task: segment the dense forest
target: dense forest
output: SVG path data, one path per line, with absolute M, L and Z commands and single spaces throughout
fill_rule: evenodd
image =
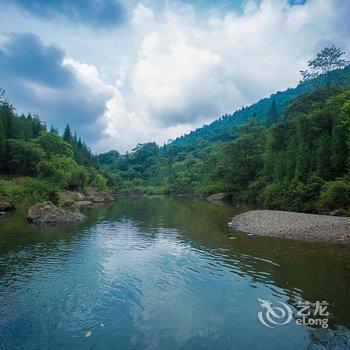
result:
M 249 107 L 223 117 L 212 123 L 160 147 L 155 143 L 140 144 L 131 152 L 121 156 L 116 150 L 99 155 L 99 162 L 118 175 L 121 191 L 130 192 L 138 191 L 149 194 L 187 194 L 205 196 L 215 193 L 222 192 L 230 194 L 235 203 L 245 202 L 268 208 L 310 212 L 328 213 L 338 209 L 349 216 L 350 200 L 350 88 L 350 66 L 332 72 L 332 84 L 328 86 L 323 75 L 299 84 L 297 88 L 280 92 Z
M 17 206 L 49 199 L 55 201 L 58 188 L 83 191 L 88 186 L 119 194 L 183 194 L 205 196 L 216 193 L 227 193 L 235 203 L 250 203 L 261 207 L 296 211 L 328 213 L 335 211 L 350 216 L 350 69 L 340 57 L 343 53 L 333 46 L 323 50 L 315 60 L 309 62 L 310 71 L 301 71 L 304 80 L 295 88 L 274 94 L 248 107 L 244 108 L 169 142 L 160 147 L 154 142 L 139 144 L 132 151 L 122 155 L 114 150 L 95 156 L 77 134 L 72 134 L 68 124 L 61 136 L 55 127 L 47 128 L 37 115 L 19 115 L 6 97 L 3 91 L 0 95 L 0 197 L 8 199 Z M 335 64 L 324 67 L 329 55 Z M 319 67 L 322 74 L 316 74 Z
M 113 190 L 115 186 L 115 176 L 109 171 L 100 167 L 97 158 L 76 134 L 72 135 L 69 125 L 65 128 L 63 135 L 60 135 L 55 127 L 47 128 L 37 115 L 18 115 L 14 107 L 7 99 L 4 91 L 0 91 L 0 197 L 10 200 L 16 207 L 49 199 L 56 201 L 57 189 L 83 190 L 87 186 L 97 187 L 104 190 Z

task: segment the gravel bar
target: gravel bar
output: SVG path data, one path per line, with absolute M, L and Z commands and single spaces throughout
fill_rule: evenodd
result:
M 228 225 L 234 230 L 257 235 L 275 237 L 281 237 L 300 240 L 332 242 L 350 244 L 350 218 L 322 215 L 270 210 L 255 210 L 236 215 Z

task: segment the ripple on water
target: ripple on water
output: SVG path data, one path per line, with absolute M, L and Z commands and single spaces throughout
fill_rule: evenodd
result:
M 308 329 L 291 324 L 269 332 L 257 321 L 257 312 L 261 310 L 257 298 L 289 303 L 293 308 L 297 300 L 320 300 L 332 298 L 332 313 L 337 315 L 337 325 L 348 326 L 347 314 L 341 311 L 349 306 L 343 291 L 350 287 L 344 269 L 338 268 L 349 263 L 343 250 L 293 242 L 293 249 L 287 249 L 277 241 L 256 237 L 237 236 L 235 240 L 229 240 L 223 226 L 232 211 L 221 217 L 222 211 L 207 203 L 179 201 L 170 198 L 154 202 L 144 199 L 129 201 L 121 200 L 107 209 L 101 208 L 94 222 L 94 212 L 88 214 L 89 224 L 63 232 L 56 230 L 43 233 L 25 226 L 17 238 L 19 247 L 0 253 L 0 343 L 7 348 L 39 349 L 51 344 L 50 348 L 84 349 L 135 348 L 175 349 L 179 348 L 206 349 L 218 348 L 259 349 L 306 348 L 309 341 Z M 335 291 L 330 285 L 320 285 L 317 276 L 319 270 L 336 285 L 345 285 Z M 28 243 L 28 237 L 23 234 L 26 230 L 36 239 Z M 290 269 L 291 261 L 299 263 Z M 90 331 L 90 337 L 84 337 Z

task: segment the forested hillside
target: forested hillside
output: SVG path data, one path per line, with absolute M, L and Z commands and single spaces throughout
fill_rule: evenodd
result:
M 83 190 L 86 185 L 97 187 L 104 190 L 111 190 L 115 187 L 114 175 L 99 166 L 97 157 L 92 154 L 90 150 L 76 134 L 72 135 L 68 124 L 63 135 L 60 136 L 55 126 L 48 131 L 46 126 L 37 115 L 18 115 L 15 109 L 7 99 L 4 92 L 0 90 L 0 197 L 9 200 L 17 206 L 23 205 L 49 199 L 54 200 L 58 189 Z
M 265 122 L 271 110 L 272 103 L 275 105 L 275 114 L 270 115 L 270 123 L 275 122 L 274 118 L 278 118 L 282 113 L 289 101 L 303 93 L 325 86 L 325 75 L 322 75 L 317 78 L 305 81 L 301 83 L 295 88 L 289 88 L 283 92 L 279 91 L 273 94 L 269 98 L 265 98 L 249 106 L 236 111 L 232 114 L 226 115 L 211 123 L 203 126 L 185 135 L 179 137 L 174 140 L 172 144 L 179 144 L 191 142 L 203 138 L 213 141 L 219 140 L 224 141 L 232 139 L 234 132 L 239 125 L 254 116 L 258 122 Z M 350 65 L 345 68 L 332 71 L 332 82 L 338 86 L 342 87 L 350 86 Z
M 151 194 L 182 194 L 207 195 L 219 192 L 226 192 L 232 195 L 234 202 L 252 203 L 267 208 L 312 212 L 329 212 L 333 210 L 342 210 L 345 214 L 350 206 L 350 180 L 349 175 L 350 153 L 350 67 L 333 72 L 333 86 L 324 86 L 324 76 L 299 84 L 297 88 L 280 92 L 249 107 L 222 118 L 210 124 L 161 147 L 154 143 L 139 144 L 132 152 L 122 155 L 115 151 L 108 152 L 99 156 L 100 163 L 104 164 L 122 179 L 121 187 L 123 191 L 137 190 Z
M 219 192 L 229 194 L 235 203 L 252 203 L 261 207 L 296 211 L 328 213 L 335 210 L 350 215 L 350 65 L 342 69 L 337 69 L 301 83 L 295 88 L 280 92 L 181 137 L 161 147 L 154 142 L 138 144 L 132 152 L 121 155 L 116 150 L 95 156 L 76 134 L 72 135 L 69 124 L 61 136 L 55 127 L 48 129 L 37 115 L 19 115 L 2 91 L 0 97 L 0 197 L 8 199 L 17 206 L 49 199 L 56 201 L 57 189 L 65 189 L 83 191 L 88 186 L 111 192 L 126 193 L 167 194 L 185 194 L 205 196 Z M 338 58 L 344 53 L 333 46 L 323 50 L 319 55 L 329 51 L 337 56 L 337 63 L 346 64 Z M 312 74 L 305 70 L 304 75 Z M 316 61 L 309 61 L 310 66 Z

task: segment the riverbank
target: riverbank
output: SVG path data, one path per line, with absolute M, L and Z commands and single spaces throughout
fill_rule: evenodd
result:
M 350 218 L 344 217 L 337 217 L 333 216 L 292 212 L 268 210 L 255 210 L 240 214 L 234 217 L 229 224 L 233 230 L 262 236 L 279 237 L 301 240 L 339 243 L 350 244 Z

